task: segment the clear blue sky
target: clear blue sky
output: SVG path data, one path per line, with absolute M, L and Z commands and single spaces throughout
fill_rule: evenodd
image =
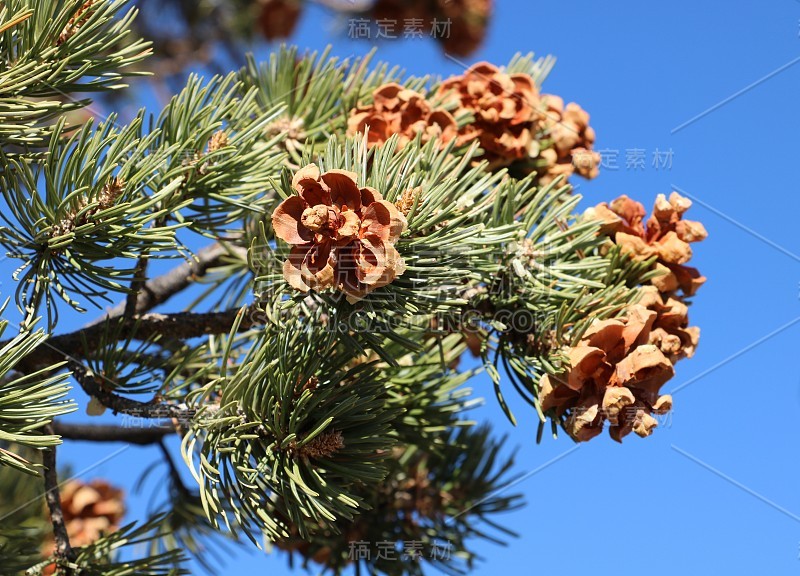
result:
M 489 544 L 477 545 L 485 560 L 473 574 L 673 574 L 794 574 L 800 570 L 800 428 L 797 424 L 800 401 L 797 342 L 800 335 L 800 267 L 798 161 L 800 63 L 789 65 L 800 56 L 800 1 L 765 2 L 676 0 L 667 4 L 627 0 L 619 2 L 499 0 L 486 44 L 466 62 L 484 60 L 505 64 L 516 51 L 554 54 L 559 60 L 544 90 L 578 102 L 591 113 L 599 149 L 618 150 L 617 170 L 604 169 L 594 182 L 580 181 L 585 206 L 626 194 L 650 206 L 657 193 L 669 193 L 674 185 L 698 200 L 689 215 L 704 222 L 711 236 L 695 248 L 695 263 L 709 279 L 691 306 L 691 321 L 703 329 L 697 357 L 681 362 L 667 390 L 676 389 L 672 419 L 648 439 L 629 437 L 621 447 L 604 435 L 565 455 L 575 445 L 565 437 L 535 445 L 536 419 L 521 402 L 512 403 L 521 425 L 513 430 L 495 404 L 488 379 L 480 376 L 472 385 L 488 402 L 474 416 L 494 423 L 497 432 L 510 431 L 509 448 L 519 446 L 518 473 L 535 472 L 514 488 L 526 495 L 527 507 L 502 518 L 506 525 L 522 535 L 504 548 Z M 380 45 L 378 56 L 415 74 L 458 74 L 463 68 L 449 59 L 428 39 Z M 318 9 L 306 12 L 294 40 L 300 47 L 321 48 L 331 42 L 340 56 L 366 52 L 371 45 L 341 38 Z M 157 456 L 156 450 L 131 448 L 91 471 L 128 487 Z M 245 552 L 231 559 L 223 573 L 289 574 L 284 557 Z M 80 470 L 120 447 L 78 444 L 63 449 L 61 459 Z M 650 163 L 655 149 L 674 152 L 671 170 L 656 170 Z M 646 150 L 646 169 L 625 169 L 627 150 Z M 674 128 L 726 100 L 724 104 L 677 132 Z M 789 66 L 733 98 L 739 92 L 787 64 Z M 146 498 L 131 497 L 129 507 L 144 507 Z

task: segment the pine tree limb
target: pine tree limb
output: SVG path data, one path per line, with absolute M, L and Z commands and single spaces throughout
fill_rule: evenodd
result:
M 82 441 L 103 442 L 124 442 L 144 446 L 159 443 L 167 435 L 174 433 L 174 429 L 165 427 L 135 428 L 112 425 L 99 425 L 66 423 L 56 421 L 53 426 L 54 433 L 65 439 Z
M 135 309 L 135 314 L 142 314 L 165 302 L 173 296 L 185 289 L 198 278 L 204 276 L 208 270 L 219 264 L 221 258 L 232 251 L 240 250 L 230 245 L 216 242 L 196 252 L 193 259 L 180 265 L 166 273 L 147 281 L 139 292 L 136 302 Z M 125 313 L 126 302 L 122 302 L 109 310 L 106 314 L 92 322 L 90 325 L 100 324 L 106 320 L 121 316 Z
M 158 402 L 155 398 L 147 403 L 120 396 L 108 390 L 82 365 L 74 361 L 69 361 L 68 366 L 75 379 L 87 394 L 95 398 L 102 404 L 114 412 L 126 414 L 144 418 L 174 418 L 182 422 L 188 421 L 194 415 L 195 411 L 191 409 L 182 408 L 176 405 Z
M 55 555 L 73 562 L 76 557 L 75 551 L 71 547 L 61 505 L 56 464 L 56 447 L 51 447 L 43 450 L 43 457 L 45 489 L 45 497 L 53 527 L 53 532 L 55 543 Z M 67 567 L 66 574 L 71 575 L 73 571 Z M 49 433 L 54 433 L 49 425 Z
M 183 340 L 211 334 L 224 334 L 230 331 L 239 314 L 244 314 L 239 327 L 240 332 L 264 321 L 255 308 L 236 308 L 223 311 L 202 313 L 184 312 L 169 314 L 149 314 L 128 320 L 120 318 L 122 329 L 116 332 L 119 338 L 125 338 L 134 333 L 137 340 L 146 340 L 161 334 L 168 334 L 171 338 Z M 51 338 L 31 353 L 22 358 L 15 366 L 16 370 L 27 374 L 62 361 L 90 357 L 109 336 L 110 332 L 105 324 L 93 324 L 87 327 Z M 1 347 L 7 342 L 0 342 Z

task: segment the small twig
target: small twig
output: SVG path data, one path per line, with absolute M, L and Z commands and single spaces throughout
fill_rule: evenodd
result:
M 146 252 L 140 256 L 137 262 L 133 279 L 130 286 L 130 293 L 127 295 L 122 316 L 126 319 L 131 319 L 136 313 L 140 293 L 146 284 L 147 276 L 147 271 L 149 260 L 149 256 Z
M 143 446 L 161 442 L 164 437 L 175 432 L 174 427 L 159 427 L 135 428 L 111 425 L 74 424 L 55 421 L 53 425 L 54 433 L 65 439 L 98 442 L 124 442 Z
M 127 296 L 124 305 L 123 318 L 130 319 L 136 315 L 139 301 L 139 296 L 146 284 L 147 280 L 147 273 L 150 257 L 149 249 L 144 249 L 137 261 L 134 276 L 130 285 L 130 292 Z M 152 229 L 164 227 L 168 215 L 164 214 L 155 219 L 151 224 Z
M 87 394 L 95 398 L 102 404 L 116 413 L 121 413 L 146 418 L 174 418 L 181 422 L 189 420 L 194 414 L 196 410 L 181 408 L 176 405 L 160 403 L 154 399 L 148 402 L 142 402 L 120 396 L 108 390 L 98 382 L 86 367 L 70 359 L 68 366 L 76 380 Z
M 55 552 L 56 556 L 71 562 L 75 560 L 77 556 L 70 543 L 61 505 L 56 464 L 56 447 L 50 447 L 43 450 L 43 456 L 45 489 L 45 497 L 53 527 L 53 534 L 56 547 Z M 47 426 L 47 433 L 53 434 L 52 426 Z M 67 567 L 65 571 L 68 575 L 72 575 L 72 570 Z

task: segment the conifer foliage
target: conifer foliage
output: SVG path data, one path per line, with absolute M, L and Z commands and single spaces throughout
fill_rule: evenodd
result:
M 412 77 L 373 58 L 344 59 L 282 47 L 261 63 L 250 57 L 243 69 L 209 79 L 193 75 L 161 111 L 141 110 L 129 120 L 72 114 L 121 89 L 151 51 L 131 30 L 137 10 L 125 0 L 10 0 L 0 3 L 0 218 L 0 236 L 9 270 L 0 357 L 0 565 L 10 573 L 126 576 L 186 573 L 191 557 L 214 572 L 221 548 L 250 544 L 289 556 L 289 561 L 338 574 L 353 567 L 375 574 L 423 574 L 430 566 L 461 574 L 475 563 L 474 540 L 503 538 L 502 513 L 523 504 L 509 489 L 516 476 L 512 457 L 487 426 L 474 426 L 468 411 L 480 402 L 466 385 L 475 374 L 485 371 L 509 420 L 533 419 L 563 441 L 588 441 L 607 428 L 613 440 L 650 435 L 673 402 L 661 389 L 698 344 L 699 329 L 689 325 L 688 305 L 705 278 L 688 265 L 692 244 L 707 236 L 702 224 L 682 219 L 691 202 L 679 195 L 659 195 L 648 221 L 642 205 L 624 196 L 581 212 L 570 178 L 597 176 L 600 160 L 586 110 L 541 90 L 554 59 L 519 55 L 506 65 L 478 63 L 453 78 Z M 157 446 L 166 492 L 145 474 L 139 484 L 159 497 L 152 509 L 133 511 L 120 491 L 104 480 L 75 480 L 57 456 L 62 443 L 80 440 Z M 90 415 L 114 415 L 116 423 L 63 420 L 81 402 Z M 79 312 L 98 316 L 78 330 L 65 330 L 63 318 Z M 530 410 L 513 413 L 504 398 L 519 393 Z

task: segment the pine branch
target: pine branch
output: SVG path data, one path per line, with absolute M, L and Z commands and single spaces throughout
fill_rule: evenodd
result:
M 242 315 L 238 331 L 244 331 L 263 321 L 255 308 L 236 308 L 223 311 L 203 313 L 183 312 L 171 314 L 147 314 L 141 317 L 127 320 L 120 317 L 122 327 L 114 333 L 121 339 L 133 335 L 138 340 L 146 340 L 161 334 L 166 334 L 175 339 L 188 339 L 211 334 L 227 334 L 237 320 L 237 316 Z M 15 368 L 25 374 L 62 361 L 89 357 L 96 353 L 98 346 L 107 340 L 109 334 L 108 325 L 96 323 L 73 332 L 53 337 L 44 344 L 21 359 Z M 1 347 L 7 342 L 0 342 Z
M 62 511 L 59 491 L 59 487 L 56 464 L 56 447 L 51 447 L 43 450 L 43 464 L 45 468 L 44 476 L 45 486 L 45 497 L 53 527 L 53 533 L 56 546 L 56 555 L 69 561 L 74 561 L 76 557 L 75 551 L 71 547 Z M 70 576 L 74 572 L 67 566 L 64 572 Z M 48 431 L 52 433 L 52 428 Z
M 189 287 L 193 282 L 207 274 L 209 270 L 219 265 L 227 254 L 242 252 L 243 248 L 220 242 L 215 242 L 198 251 L 191 260 L 183 263 L 169 271 L 146 282 L 138 293 L 135 309 L 137 315 L 147 312 Z M 108 310 L 106 314 L 79 330 L 51 338 L 47 344 L 36 349 L 35 353 L 27 354 L 18 362 L 16 369 L 24 373 L 29 373 L 62 361 L 65 357 L 82 358 L 94 351 L 106 332 L 106 321 L 125 317 L 127 300 Z M 118 334 L 126 334 L 135 327 L 138 338 L 145 339 L 168 329 L 170 335 L 177 338 L 190 338 L 207 334 L 228 333 L 239 309 L 233 309 L 222 312 L 202 314 L 192 313 L 180 313 L 168 315 L 156 314 L 127 319 Z M 256 318 L 249 314 L 243 318 L 241 330 L 245 330 L 256 323 Z M 9 341 L 3 341 L 1 347 Z
M 69 361 L 68 365 L 75 379 L 87 394 L 95 398 L 115 413 L 121 413 L 144 418 L 175 418 L 182 422 L 188 421 L 194 415 L 195 410 L 182 408 L 176 405 L 161 403 L 154 399 L 147 402 L 143 402 L 123 397 L 109 391 L 95 379 L 84 366 L 74 361 Z
M 0 343 L 0 439 L 0 465 L 6 465 L 29 474 L 38 475 L 38 464 L 34 463 L 19 450 L 24 447 L 39 450 L 52 447 L 60 443 L 59 437 L 46 432 L 47 426 L 54 418 L 71 412 L 77 407 L 68 397 L 70 388 L 67 384 L 65 374 L 50 375 L 35 371 L 22 376 L 15 374 L 17 359 L 30 355 L 46 340 L 46 334 L 40 330 L 32 334 L 19 334 L 13 339 Z M 8 323 L 0 320 L 0 334 Z M 62 366 L 46 366 L 50 370 L 57 370 Z
M 53 425 L 53 432 L 65 439 L 73 440 L 99 442 L 124 442 L 143 446 L 160 443 L 165 436 L 175 432 L 172 428 L 153 427 L 149 428 L 133 428 L 111 425 L 99 425 L 66 423 L 56 421 Z
M 153 550 L 153 545 L 160 535 L 158 530 L 165 520 L 165 516 L 161 514 L 148 518 L 146 522 L 129 524 L 112 533 L 103 536 L 86 546 L 81 547 L 75 561 L 81 576 L 177 576 L 190 573 L 180 566 L 186 559 L 181 549 L 175 548 L 168 550 Z
M 138 295 L 135 310 L 135 314 L 142 314 L 165 302 L 188 287 L 198 278 L 202 277 L 212 268 L 220 264 L 222 258 L 228 253 L 244 250 L 224 243 L 216 242 L 198 251 L 192 260 L 185 262 L 166 273 L 150 280 L 145 283 Z M 102 323 L 106 320 L 122 316 L 125 311 L 126 304 L 123 302 L 112 308 L 104 315 L 92 322 L 90 326 Z
M 0 142 L 13 145 L 46 145 L 57 118 L 66 113 L 89 105 L 92 101 L 84 95 L 89 92 L 115 91 L 127 86 L 122 80 L 127 76 L 138 76 L 143 73 L 131 68 L 151 53 L 149 42 L 133 37 L 132 26 L 137 10 L 132 8 L 125 11 L 126 0 L 94 0 L 87 2 L 50 2 L 17 0 L 0 3 L 0 26 L 3 32 L 2 53 L 5 64 L 0 72 Z

